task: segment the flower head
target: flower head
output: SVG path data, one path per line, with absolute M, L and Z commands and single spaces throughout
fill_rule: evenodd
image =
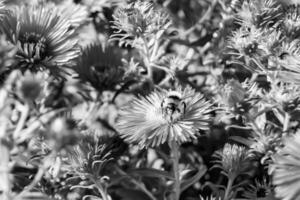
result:
M 114 17 L 113 27 L 119 30 L 112 36 L 117 38 L 121 37 L 120 41 L 125 40 L 133 40 L 136 38 L 142 37 L 146 38 L 149 36 L 157 34 L 159 32 L 163 33 L 171 24 L 168 14 L 161 10 L 157 9 L 150 3 L 146 1 L 137 1 L 137 2 L 129 4 L 127 7 L 118 9 L 117 10 L 113 17 Z
M 274 25 L 278 22 L 279 22 L 282 17 L 282 12 L 280 4 L 277 2 L 273 0 L 253 0 L 251 1 L 244 1 L 244 2 L 241 8 L 238 13 L 239 17 L 238 17 L 242 23 L 246 24 L 249 26 L 253 25 L 257 27 L 269 27 Z
M 45 6 L 24 6 L 17 7 L 7 14 L 4 18 L 0 29 L 10 42 L 16 46 L 18 50 L 16 56 L 19 63 L 17 66 L 20 70 L 25 71 L 28 69 L 32 71 L 48 70 L 52 73 L 58 74 L 64 71 L 63 66 L 69 66 L 78 53 L 78 50 L 76 46 L 77 41 L 73 40 L 73 34 L 69 30 L 69 22 L 63 19 L 55 12 L 53 8 Z
M 253 26 L 249 27 L 245 26 L 243 26 L 235 32 L 233 34 L 229 41 L 230 47 L 231 48 L 237 50 L 241 56 L 251 57 L 249 58 L 260 56 L 264 53 L 264 51 L 260 45 L 259 45 L 263 36 L 263 31 Z
M 300 93 L 299 87 L 295 85 L 291 84 L 286 84 L 283 83 L 279 84 L 272 84 L 272 87 L 269 93 L 265 94 L 262 98 L 271 106 L 276 106 L 281 110 L 285 111 L 286 112 L 292 113 L 300 110 L 300 101 L 299 97 Z
M 33 74 L 28 71 L 24 74 L 25 75 L 18 80 L 17 81 L 17 90 L 20 97 L 24 99 L 22 100 L 33 102 L 31 101 L 35 101 L 40 95 L 43 89 L 43 83 L 42 74 Z
M 217 151 L 215 155 L 215 156 L 218 160 L 216 162 L 226 176 L 230 179 L 234 180 L 237 176 L 245 173 L 249 166 L 249 156 L 248 151 L 244 148 L 246 147 L 239 146 L 235 144 L 232 145 L 227 143 L 221 151 Z
M 120 50 L 116 48 L 110 47 L 103 48 L 101 44 L 94 44 L 89 46 L 84 49 L 82 55 L 78 58 L 74 69 L 78 74 L 78 76 L 82 81 L 90 83 L 93 87 L 99 91 L 108 90 L 114 90 L 116 85 L 120 83 L 125 72 L 122 66 L 122 60 L 121 62 L 122 56 Z
M 178 144 L 195 139 L 199 129 L 208 129 L 210 117 L 209 115 L 211 104 L 205 100 L 202 94 L 196 92 L 188 86 L 184 89 L 180 88 L 174 91 L 163 90 L 152 92 L 149 96 L 134 100 L 120 112 L 120 117 L 118 123 L 118 128 L 122 137 L 129 142 L 137 142 L 141 147 L 150 146 L 154 147 L 167 142 L 171 142 L 175 140 Z
M 276 153 L 276 152 L 281 145 L 282 147 L 282 135 L 281 131 L 277 131 L 272 129 L 271 127 L 267 127 L 262 133 L 258 133 L 254 135 L 253 139 L 253 143 L 250 146 L 250 151 L 252 155 L 255 155 L 259 157 L 262 164 L 267 164 L 270 160 L 271 156 Z
M 283 42 L 278 51 L 277 63 L 282 68 L 276 74 L 279 79 L 284 82 L 286 82 L 298 84 L 300 83 L 299 75 L 300 71 L 299 64 L 300 66 L 300 49 L 299 44 L 300 46 L 299 40 L 294 40 L 291 42 Z
M 287 138 L 285 142 L 284 141 L 285 146 L 276 154 L 273 157 L 274 164 L 270 168 L 270 172 L 273 176 L 273 183 L 275 186 L 275 190 L 276 196 L 284 200 L 289 200 L 300 199 L 300 163 L 299 158 L 300 134 L 298 131 L 293 137 Z
M 58 6 L 54 5 L 54 9 L 58 9 L 59 13 L 61 13 L 62 17 L 70 22 L 70 28 L 76 28 L 82 25 L 86 22 L 87 22 L 89 17 L 89 13 L 87 7 L 80 4 L 76 4 L 72 1 L 63 1 L 63 2 L 57 5 Z
M 295 39 L 299 36 L 300 32 L 300 27 L 299 29 L 300 23 L 300 14 L 299 5 L 290 5 L 292 6 L 288 6 L 287 10 L 285 13 L 282 24 L 282 28 L 287 36 L 291 38 L 295 38 Z
M 254 184 L 250 184 L 246 189 L 243 196 L 247 199 L 252 199 L 250 200 L 264 198 L 268 196 L 272 193 L 272 190 L 270 182 L 267 181 L 265 177 L 264 177 L 262 181 L 260 181 L 256 179 Z
M 246 92 L 245 88 L 243 88 L 242 84 L 238 81 L 234 79 L 232 79 L 227 82 L 227 84 L 223 87 L 222 94 L 222 101 L 227 105 L 231 107 L 232 107 L 244 100 L 246 96 Z

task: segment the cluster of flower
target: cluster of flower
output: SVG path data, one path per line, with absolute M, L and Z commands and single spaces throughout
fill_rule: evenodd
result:
M 300 149 L 300 3 L 296 0 L 198 0 L 156 0 L 152 1 L 132 0 L 104 0 L 100 1 L 84 0 L 5 0 L 0 0 L 0 152 L 3 157 L 0 163 L 0 200 L 39 199 L 90 199 L 109 200 L 114 199 L 129 200 L 160 199 L 177 200 L 184 199 L 229 200 L 234 199 L 293 200 L 300 198 L 300 165 L 298 153 Z

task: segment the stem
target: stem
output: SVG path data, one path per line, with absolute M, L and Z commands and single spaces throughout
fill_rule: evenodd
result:
M 18 194 L 14 199 L 15 200 L 19 200 L 23 199 L 24 195 L 28 192 L 29 192 L 34 189 L 35 186 L 39 183 L 42 178 L 44 174 L 48 169 L 50 166 L 52 162 L 49 160 L 52 159 L 57 155 L 57 151 L 54 150 L 54 151 L 45 158 L 42 165 L 39 167 L 38 171 L 34 177 L 33 181 L 27 186 L 23 190 L 23 191 Z
M 283 134 L 286 135 L 289 127 L 290 117 L 290 116 L 288 112 L 285 112 L 285 115 L 283 127 Z
M 125 173 L 123 170 L 118 167 L 115 167 L 116 171 L 120 173 L 120 175 L 127 177 L 133 184 L 143 192 L 152 200 L 156 200 L 155 196 L 145 187 L 145 185 L 134 178 Z
M 25 125 L 26 121 L 27 118 L 30 110 L 30 108 L 28 104 L 29 103 L 25 103 L 24 107 L 22 108 L 21 115 L 15 130 L 13 134 L 13 135 L 16 140 L 19 136 L 21 131 Z
M 100 193 L 103 200 L 109 200 L 108 196 L 107 195 L 105 190 L 101 184 L 102 183 L 100 183 L 92 177 L 89 177 L 89 178 L 95 185 Z
M 142 36 L 141 38 L 142 38 L 144 45 L 146 56 L 144 59 L 145 65 L 146 65 L 148 74 L 147 74 L 149 79 L 152 80 L 153 74 L 153 70 L 151 65 L 151 61 L 150 58 L 151 60 L 150 50 L 147 44 L 147 42 L 146 38 Z
M 9 162 L 10 156 L 9 149 L 3 138 L 0 137 L 0 150 L 2 158 L 1 157 L 0 168 L 0 178 L 1 182 L 0 183 L 0 192 L 1 190 L 2 194 L 0 194 L 0 199 L 7 200 L 9 200 L 10 199 L 11 185 L 9 178 Z
M 180 196 L 180 180 L 179 163 L 179 146 L 175 140 L 173 140 L 171 146 L 171 151 L 173 155 L 172 157 L 173 165 L 173 170 L 175 182 L 174 185 L 174 194 L 175 192 L 174 200 L 179 200 Z
M 231 190 L 234 180 L 234 178 L 229 178 L 228 181 L 227 186 L 225 191 L 224 200 L 230 200 L 230 194 Z

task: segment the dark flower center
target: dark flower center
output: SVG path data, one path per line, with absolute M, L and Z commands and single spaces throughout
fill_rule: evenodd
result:
M 246 55 L 253 56 L 257 51 L 258 47 L 258 43 L 256 42 L 254 42 L 252 43 L 247 46 L 246 46 L 244 50 Z
M 266 197 L 267 192 L 265 188 L 259 188 L 257 191 L 257 197 Z
M 40 34 L 33 32 L 28 33 L 28 32 L 18 38 L 20 41 L 24 50 L 27 52 L 28 52 L 27 55 L 35 60 L 41 60 L 47 57 L 47 41 L 45 37 Z

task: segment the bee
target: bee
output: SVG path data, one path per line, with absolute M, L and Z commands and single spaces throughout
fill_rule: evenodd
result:
M 163 100 L 161 104 L 162 112 L 165 118 L 169 121 L 173 121 L 179 119 L 181 115 L 185 113 L 186 109 L 186 104 L 183 100 L 182 96 L 179 92 L 173 91 L 172 91 L 168 93 L 166 98 Z

